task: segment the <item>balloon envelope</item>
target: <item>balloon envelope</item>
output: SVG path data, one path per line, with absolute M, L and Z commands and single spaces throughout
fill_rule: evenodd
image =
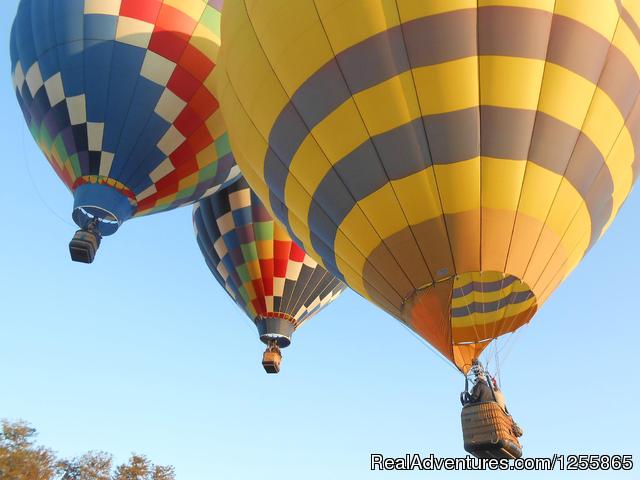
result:
M 194 207 L 193 218 L 198 244 L 213 275 L 237 304 L 256 325 L 263 341 L 275 340 L 281 348 L 288 346 L 293 332 L 303 323 L 335 299 L 347 287 L 318 264 L 293 242 L 285 230 L 275 222 L 257 196 L 251 191 L 245 179 L 241 179 L 215 194 L 202 200 Z
M 11 34 L 12 77 L 17 98 L 31 133 L 59 177 L 73 193 L 75 200 L 73 218 L 82 229 L 96 217 L 101 236 L 114 233 L 121 223 L 132 217 L 171 209 L 194 201 L 234 179 L 239 173 L 231 155 L 228 141 L 213 92 L 212 73 L 218 51 L 221 1 L 183 0 L 21 0 Z
M 224 9 L 218 91 L 237 160 L 253 189 L 308 253 L 354 289 L 408 325 L 464 371 L 490 341 L 525 324 L 610 225 L 638 176 L 640 147 L 640 10 L 633 0 L 443 1 L 393 0 L 356 1 L 229 1 Z

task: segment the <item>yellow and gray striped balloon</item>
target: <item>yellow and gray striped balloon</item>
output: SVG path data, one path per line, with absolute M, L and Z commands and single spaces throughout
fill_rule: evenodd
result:
M 640 0 L 237 0 L 226 2 L 222 23 L 222 50 L 217 76 L 218 94 L 236 158 L 249 183 L 306 251 L 359 292 L 411 327 L 463 371 L 496 338 L 525 324 L 609 226 L 628 194 L 639 171 L 640 135 Z

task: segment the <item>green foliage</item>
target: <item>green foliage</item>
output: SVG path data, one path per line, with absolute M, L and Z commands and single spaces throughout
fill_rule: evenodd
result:
M 89 452 L 79 457 L 71 459 L 59 459 L 51 449 L 36 445 L 36 430 L 24 421 L 12 422 L 3 419 L 0 435 L 0 480 L 175 480 L 175 472 L 173 467 L 169 466 L 154 465 L 145 456 L 133 454 L 127 463 L 118 466 L 114 469 L 112 455 L 104 452 Z

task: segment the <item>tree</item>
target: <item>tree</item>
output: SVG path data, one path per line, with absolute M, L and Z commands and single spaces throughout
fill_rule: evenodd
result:
M 152 473 L 151 480 L 175 480 L 175 470 L 173 466 L 154 466 Z
M 103 452 L 88 452 L 82 456 L 71 460 L 60 460 L 58 463 L 58 474 L 62 480 L 111 480 L 111 473 L 113 461 L 111 454 Z
M 0 435 L 0 479 L 5 480 L 54 480 L 56 473 L 56 458 L 52 451 L 46 448 L 34 445 L 37 431 L 25 422 L 21 421 L 12 423 L 3 419 Z
M 114 470 L 112 455 L 104 452 L 89 452 L 79 457 L 68 459 L 58 459 L 52 450 L 35 444 L 37 434 L 36 430 L 24 421 L 12 422 L 3 419 L 0 435 L 0 480 L 175 480 L 175 469 L 171 466 L 153 465 L 146 456 L 133 454 L 127 463 L 120 465 Z
M 124 464 L 117 467 L 115 476 L 113 480 L 175 480 L 175 472 L 173 466 L 162 466 L 154 465 L 144 456 L 133 454 L 129 460 L 128 464 Z

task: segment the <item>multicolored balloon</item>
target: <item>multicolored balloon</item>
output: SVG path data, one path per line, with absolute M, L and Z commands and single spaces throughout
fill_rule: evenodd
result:
M 276 223 L 242 177 L 235 183 L 213 195 L 202 200 L 194 207 L 193 220 L 198 244 L 213 275 L 236 303 L 255 324 L 262 340 L 272 350 L 289 346 L 292 334 L 302 324 L 335 299 L 347 287 L 319 265 L 291 240 L 285 230 Z
M 28 127 L 37 143 L 60 178 L 74 194 L 73 219 L 84 232 L 75 240 L 98 244 L 102 236 L 113 234 L 123 222 L 133 217 L 160 212 L 191 203 L 233 181 L 240 174 L 231 154 L 228 139 L 215 96 L 212 75 L 220 43 L 220 12 L 222 1 L 186 0 L 21 0 L 11 34 L 11 56 L 14 87 Z M 82 261 L 92 261 L 95 250 L 84 250 L 72 242 L 72 255 Z
M 640 13 L 637 0 L 431 0 L 314 1 L 310 0 L 239 0 L 225 4 L 217 90 L 237 160 L 252 188 L 307 252 L 347 284 L 416 331 L 460 369 L 466 371 L 491 341 L 526 324 L 614 220 L 640 171 Z

